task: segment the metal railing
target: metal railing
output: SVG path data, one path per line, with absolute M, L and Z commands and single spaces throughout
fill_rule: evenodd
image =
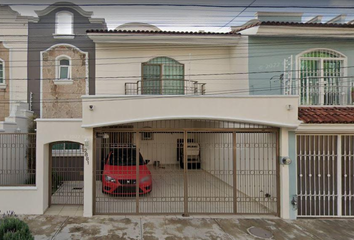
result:
M 131 82 L 125 83 L 125 95 L 205 95 L 206 92 L 205 83 L 199 83 L 198 81 L 180 80 L 171 80 L 167 79 L 162 81 L 160 80 L 146 80 L 142 81 L 140 80 L 136 82 Z
M 0 133 L 0 186 L 12 186 L 35 185 L 36 183 L 35 179 L 36 177 L 36 133 Z
M 353 79 L 349 78 L 339 77 L 312 77 L 308 77 L 300 79 L 298 83 L 298 86 L 294 86 L 295 91 L 291 91 L 300 97 L 300 105 L 354 105 L 354 83 Z

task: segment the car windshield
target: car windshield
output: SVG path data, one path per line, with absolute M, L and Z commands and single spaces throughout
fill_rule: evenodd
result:
M 120 149 L 115 149 L 111 151 L 109 162 L 109 165 L 116 166 L 132 166 L 136 165 L 136 149 L 134 148 L 118 148 Z M 139 152 L 139 163 L 140 165 L 144 165 L 144 161 L 142 156 Z

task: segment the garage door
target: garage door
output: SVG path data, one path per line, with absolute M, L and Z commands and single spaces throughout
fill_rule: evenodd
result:
M 96 149 L 95 214 L 206 214 L 278 214 L 277 135 L 275 131 L 256 132 L 252 130 L 239 132 L 222 129 L 204 130 L 191 130 L 185 129 L 169 131 L 149 128 L 136 131 L 125 130 L 102 130 L 96 131 Z
M 354 146 L 354 136 L 350 135 L 297 135 L 297 142 L 298 167 L 297 171 L 298 179 L 297 185 L 298 191 L 298 216 L 303 217 L 342 217 L 354 215 Z

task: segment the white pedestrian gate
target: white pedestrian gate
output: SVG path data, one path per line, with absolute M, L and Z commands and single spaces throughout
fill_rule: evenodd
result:
M 354 215 L 354 135 L 297 135 L 297 168 L 298 210 L 298 217 L 342 217 Z

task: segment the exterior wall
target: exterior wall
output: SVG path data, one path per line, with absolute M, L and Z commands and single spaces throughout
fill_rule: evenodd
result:
M 247 71 L 247 61 L 239 57 L 247 54 L 247 49 L 245 45 L 238 47 L 233 46 L 229 47 L 178 44 L 174 45 L 145 45 L 141 44 L 137 45 L 96 43 L 96 55 L 97 59 L 96 70 L 96 95 L 107 95 L 112 94 L 125 95 L 125 82 L 136 82 L 141 79 L 142 63 L 146 62 L 153 58 L 163 56 L 169 57 L 174 59 L 185 65 L 185 80 L 194 80 L 200 83 L 206 83 L 206 93 L 224 93 L 231 90 L 248 88 L 248 82 L 247 75 L 239 77 L 235 74 L 228 75 L 225 73 L 238 73 Z M 238 94 L 246 94 L 242 92 Z
M 42 79 L 45 80 L 41 82 L 42 108 L 41 116 L 44 118 L 82 118 L 82 111 L 81 96 L 86 94 L 88 86 L 87 87 L 88 82 L 85 76 L 88 76 L 87 67 L 87 54 L 79 51 L 73 47 L 65 45 L 61 45 L 54 47 L 49 50 L 42 53 Z M 70 84 L 58 85 L 53 81 L 46 81 L 46 79 L 53 79 L 57 78 L 57 57 L 62 56 L 63 55 L 67 56 L 70 60 L 71 68 L 71 77 L 74 81 Z
M 301 38 L 291 37 L 272 37 L 250 36 L 249 39 L 249 72 L 252 73 L 249 77 L 250 90 L 252 95 L 277 95 L 282 94 L 281 89 L 281 84 L 278 77 L 284 72 L 284 59 L 288 58 L 293 55 L 294 64 L 293 65 L 293 70 L 296 70 L 296 56 L 304 51 L 315 48 L 326 48 L 338 51 L 348 57 L 348 66 L 352 66 L 354 63 L 354 40 L 326 38 L 327 39 L 319 38 L 309 38 L 305 37 Z M 354 69 L 350 67 L 346 69 L 348 76 L 354 76 Z M 270 83 L 272 76 L 274 81 Z
M 288 126 L 295 127 L 299 124 L 298 117 L 298 97 L 294 96 L 266 96 L 262 97 L 248 96 L 204 96 L 196 97 L 184 96 L 169 98 L 162 96 L 156 96 L 147 98 L 144 96 L 135 96 L 125 97 L 122 101 L 121 96 L 83 96 L 83 127 L 97 127 L 134 122 L 154 120 L 173 119 L 210 119 L 227 120 L 275 126 Z M 90 109 L 90 104 L 93 108 L 92 112 Z M 290 104 L 290 110 L 286 109 Z
M 5 71 L 7 81 L 6 90 L 0 90 L 1 100 L 10 100 L 8 103 L 0 104 L 0 121 L 3 121 L 5 117 L 8 117 L 11 111 L 13 111 L 14 106 L 20 102 L 26 102 L 27 90 L 27 60 L 28 28 L 28 19 L 22 17 L 16 12 L 12 10 L 9 6 L 4 5 L 0 7 L 0 54 L 1 54 L 0 58 L 7 58 L 6 68 Z M 17 80 L 12 81 L 13 79 Z
M 86 32 L 87 29 L 104 29 L 106 28 L 105 24 L 99 23 L 91 23 L 89 18 L 82 15 L 77 11 L 70 7 L 59 7 L 61 8 L 56 8 L 44 16 L 40 16 L 38 22 L 29 23 L 28 36 L 28 94 L 27 99 L 30 100 L 31 94 L 32 93 L 32 99 L 33 103 L 32 109 L 38 117 L 40 114 L 40 102 L 46 99 L 41 99 L 40 89 L 41 89 L 40 83 L 41 73 L 40 64 L 41 52 L 45 51 L 54 45 L 59 44 L 70 44 L 85 52 L 88 52 L 89 84 L 89 94 L 95 94 L 95 44 L 87 37 Z M 74 33 L 75 35 L 73 39 L 64 38 L 60 39 L 54 37 L 55 29 L 55 16 L 58 11 L 67 11 L 73 13 L 74 17 Z M 60 117 L 65 117 L 71 114 L 65 114 Z M 51 79 L 42 81 L 52 81 Z M 54 91 L 50 93 L 54 95 Z
M 4 121 L 7 116 L 9 115 L 10 99 L 9 97 L 10 91 L 9 87 L 7 87 L 3 89 L 0 89 L 0 103 L 1 101 L 0 108 L 0 121 Z M 6 48 L 3 43 L 0 42 L 0 57 L 4 62 L 4 70 L 3 68 L 5 78 L 4 83 L 8 86 L 9 86 L 10 60 L 10 53 L 9 49 Z
M 81 128 L 81 120 L 73 119 L 44 120 L 37 120 L 37 130 L 36 169 L 36 187 L 0 187 L 0 191 L 1 199 L 6 199 L 6 201 L 0 201 L 0 209 L 2 212 L 9 211 L 14 211 L 18 214 L 43 214 L 48 207 L 49 181 L 49 144 L 54 142 L 67 141 L 77 142 L 83 144 L 84 144 L 86 139 L 89 144 L 86 148 L 88 153 L 88 163 L 85 158 L 84 167 L 84 216 L 92 216 L 92 203 L 93 189 L 92 185 L 93 161 L 93 133 L 92 129 L 85 129 Z M 26 199 L 26 204 L 24 204 L 23 199 Z

